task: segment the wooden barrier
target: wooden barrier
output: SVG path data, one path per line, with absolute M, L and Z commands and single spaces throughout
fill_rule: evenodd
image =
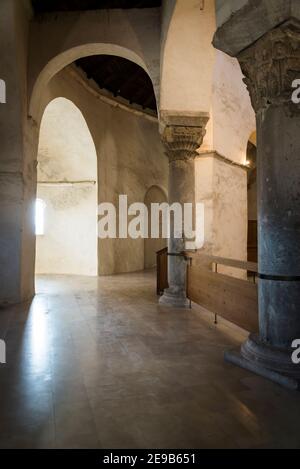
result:
M 193 302 L 205 308 L 211 312 L 251 332 L 258 332 L 258 293 L 256 281 L 256 275 L 258 271 L 257 263 L 240 261 L 236 260 L 204 255 L 199 252 L 200 251 L 182 253 L 187 259 L 187 297 Z M 165 248 L 157 253 L 157 294 L 161 295 L 166 287 L 168 289 L 168 250 Z M 245 275 L 245 279 L 235 277 L 218 272 L 220 266 L 228 268 L 238 269 L 243 271 Z M 246 276 L 252 274 L 252 278 L 250 281 Z
M 168 288 L 168 248 L 164 248 L 156 253 L 157 255 L 157 293 L 158 295 L 162 295 L 164 291 L 164 289 Z
M 245 329 L 251 332 L 258 332 L 258 296 L 257 285 L 255 282 L 255 275 L 257 272 L 257 264 L 210 256 L 202 255 L 196 252 L 191 253 L 185 253 L 190 260 L 187 273 L 187 295 L 190 300 L 202 306 L 208 310 Z M 246 275 L 247 271 L 252 272 L 254 281 L 246 280 L 218 273 L 218 266 L 220 265 L 244 270 Z
M 257 224 L 257 220 L 249 220 L 248 225 L 248 244 L 247 248 L 248 254 L 248 261 L 255 262 L 257 262 L 258 256 L 258 250 L 257 229 L 258 231 Z

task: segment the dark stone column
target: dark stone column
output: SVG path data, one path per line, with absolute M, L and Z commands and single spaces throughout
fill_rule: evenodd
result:
M 300 381 L 300 366 L 292 363 L 292 342 L 300 337 L 300 106 L 292 101 L 293 81 L 300 78 L 300 22 L 293 18 L 268 32 L 252 45 L 236 55 L 240 63 L 257 117 L 258 187 L 259 265 L 259 334 L 250 336 L 247 342 L 242 346 L 240 354 L 231 352 L 226 354 L 227 360 L 247 368 L 291 388 L 298 388 Z
M 197 116 L 163 115 L 164 127 L 162 139 L 166 149 L 166 154 L 169 160 L 169 204 L 180 203 L 183 207 L 185 203 L 190 203 L 195 204 L 195 169 L 194 160 L 197 155 L 197 149 L 201 146 L 205 133 L 205 129 L 208 119 L 207 115 L 202 114 Z M 186 260 L 179 255 L 185 250 L 185 235 L 183 226 L 178 238 L 174 236 L 174 231 L 171 217 L 171 223 L 170 238 L 168 244 L 168 269 L 169 287 L 161 298 L 159 303 L 177 307 L 188 307 L 189 303 L 186 296 Z

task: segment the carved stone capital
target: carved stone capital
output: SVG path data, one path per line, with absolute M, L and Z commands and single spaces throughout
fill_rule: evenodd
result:
M 201 145 L 206 132 L 205 128 L 209 118 L 208 115 L 202 115 L 195 116 L 182 116 L 176 115 L 170 116 L 165 116 L 164 127 L 162 134 L 162 140 L 166 149 L 166 154 L 168 157 L 170 162 L 176 161 L 193 159 L 198 155 L 197 151 Z
M 295 20 L 290 20 L 281 26 L 270 31 L 252 45 L 238 55 L 237 57 L 241 66 L 242 71 L 245 76 L 244 81 L 249 91 L 253 107 L 256 112 L 266 109 L 271 105 L 287 105 L 292 114 L 300 112 L 300 107 L 292 101 L 292 95 L 294 90 L 293 85 L 294 80 L 300 79 L 300 22 Z

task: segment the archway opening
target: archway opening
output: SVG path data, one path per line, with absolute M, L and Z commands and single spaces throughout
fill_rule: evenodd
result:
M 96 276 L 98 271 L 97 233 L 97 156 L 94 143 L 82 113 L 70 100 L 63 98 L 57 98 L 50 102 L 45 110 L 41 124 L 38 152 L 37 192 L 36 209 L 36 274 L 63 274 Z
M 38 122 L 50 96 L 54 98 L 45 110 L 42 118 L 38 156 L 38 177 L 39 181 L 37 197 L 45 201 L 45 234 L 37 236 L 36 265 L 36 273 L 41 274 L 46 273 L 74 275 L 97 275 L 102 276 L 141 271 L 145 270 L 143 237 L 131 238 L 129 230 L 127 237 L 119 236 L 119 208 L 118 203 L 120 196 L 127 195 L 129 205 L 142 202 L 149 187 L 157 184 L 165 188 L 168 184 L 168 165 L 159 133 L 155 92 L 152 81 L 144 66 L 133 60 L 112 53 L 96 54 L 96 49 L 91 52 L 88 45 L 86 50 L 83 46 L 82 55 L 77 48 L 72 63 L 68 54 L 68 59 L 62 68 L 63 57 L 52 59 L 57 66 L 52 68 L 52 61 L 40 74 L 33 91 L 30 108 L 38 112 L 31 113 Z M 55 157 L 54 162 L 57 166 L 50 173 L 54 172 L 57 182 L 74 189 L 74 184 L 93 183 L 97 197 L 98 210 L 104 204 L 114 204 L 117 231 L 115 237 L 108 236 L 100 239 L 97 229 L 97 244 L 98 269 L 92 261 L 87 265 L 87 259 L 91 257 L 86 254 L 79 269 L 65 269 L 67 264 L 64 260 L 62 269 L 57 268 L 58 258 L 51 258 L 54 267 L 49 270 L 41 266 L 41 247 L 46 244 L 49 217 L 53 217 L 52 206 L 44 195 L 45 189 L 49 190 L 53 181 L 43 180 L 44 174 L 40 174 L 44 166 L 49 173 L 50 154 L 58 154 L 55 141 L 58 134 L 62 149 L 69 140 L 70 147 L 67 154 L 76 154 L 77 140 L 81 131 L 74 125 L 66 128 L 65 122 L 73 120 L 68 117 L 63 117 L 63 110 L 52 111 L 58 96 L 63 96 L 80 109 L 83 113 L 93 138 L 96 164 L 94 173 L 85 175 L 85 169 L 80 170 L 83 159 L 75 166 L 80 173 L 80 181 L 68 176 L 66 168 L 60 166 L 64 160 L 63 150 L 60 159 Z M 83 229 L 83 216 L 77 215 L 80 221 L 80 231 L 73 226 L 75 235 Z M 80 236 L 90 240 L 89 246 L 95 246 L 88 234 Z M 43 140 L 50 142 L 49 147 L 54 146 L 54 150 L 49 150 Z M 97 192 L 97 158 L 99 167 Z M 52 123 L 46 124 L 48 113 Z M 101 221 L 101 211 L 96 220 Z M 72 169 L 72 160 L 67 167 Z M 89 145 L 85 144 L 85 153 Z M 51 250 L 44 249 L 45 254 Z M 64 255 L 68 250 L 62 249 Z M 97 51 L 102 50 L 99 44 Z M 167 200 L 159 198 L 159 202 Z M 55 132 L 55 126 L 60 128 Z
M 99 54 L 80 58 L 75 63 L 78 69 L 82 71 L 88 80 L 92 79 L 97 85 L 100 90 L 104 90 L 115 98 L 121 98 L 131 105 L 136 105 L 144 110 L 147 109 L 157 115 L 157 107 L 153 84 L 149 75 L 146 70 L 139 65 L 130 60 L 119 56 L 103 54 Z

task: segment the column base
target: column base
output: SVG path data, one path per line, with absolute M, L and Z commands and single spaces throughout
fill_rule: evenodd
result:
M 159 304 L 176 308 L 188 308 L 190 307 L 190 303 L 188 299 L 184 293 L 183 292 L 173 291 L 171 289 L 167 289 L 164 293 L 159 300 Z
M 261 342 L 258 336 L 253 334 L 249 336 L 249 339 L 244 343 L 239 351 L 226 351 L 224 355 L 225 361 L 229 362 L 235 365 L 239 366 L 277 383 L 291 390 L 300 390 L 300 366 L 293 364 L 291 356 L 293 351 L 274 348 Z

